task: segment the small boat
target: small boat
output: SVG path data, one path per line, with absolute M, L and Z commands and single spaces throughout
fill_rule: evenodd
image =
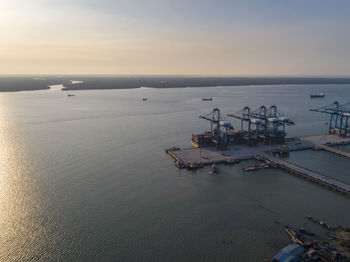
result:
M 309 215 L 306 215 L 306 218 L 310 220 L 314 223 L 317 223 L 317 221 Z
M 285 230 L 290 236 L 293 241 L 294 242 L 295 242 L 301 245 L 304 245 L 304 240 L 301 236 L 297 234 L 295 230 L 291 227 L 287 225 L 283 228 L 285 228 Z
M 265 163 L 266 164 L 262 164 L 258 165 L 261 167 L 259 168 L 266 169 L 270 167 L 270 165 L 266 163 Z
M 252 163 L 251 165 L 244 167 L 243 168 L 244 171 L 256 171 L 260 169 L 258 168 L 256 163 Z
M 75 96 L 75 94 L 69 94 L 66 96 L 70 97 Z
M 210 168 L 209 167 L 209 171 L 211 174 L 215 174 L 219 173 L 219 171 L 215 164 L 216 163 L 212 164 Z
M 251 165 L 244 167 L 243 168 L 244 171 L 256 171 L 262 169 L 266 169 L 270 167 L 270 164 L 266 163 L 262 163 L 258 164 L 256 163 L 252 163 Z
M 243 170 L 246 171 L 255 171 L 259 170 L 255 167 L 250 166 L 248 167 L 244 167 Z
M 214 99 L 212 98 L 202 98 L 202 101 L 212 101 Z
M 286 232 L 292 237 L 296 237 L 297 235 L 297 234 L 293 229 L 293 228 L 287 225 L 284 227 Z
M 142 98 L 142 101 L 147 101 L 149 99 L 147 98 Z
M 198 168 L 198 164 L 196 163 L 190 163 L 187 167 L 188 170 L 196 170 Z
M 227 159 L 225 162 L 225 164 L 231 165 L 241 162 L 237 159 L 229 158 L 231 159 Z
M 189 170 L 193 170 L 194 171 L 198 169 L 198 168 L 202 168 L 204 166 L 202 164 L 194 163 L 189 163 L 191 164 L 187 165 L 187 169 Z
M 324 93 L 321 93 L 317 94 L 312 94 L 311 93 L 310 98 L 324 98 L 325 96 L 325 94 Z

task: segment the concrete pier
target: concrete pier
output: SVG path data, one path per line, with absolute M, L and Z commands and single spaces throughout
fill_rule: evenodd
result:
M 181 150 L 172 149 L 168 150 L 168 154 L 173 157 L 176 161 L 182 162 L 185 166 L 189 166 L 189 165 L 194 163 L 197 164 L 203 164 L 222 163 L 232 158 L 231 157 L 231 156 L 226 155 L 225 153 L 221 153 L 220 151 L 213 150 L 209 148 L 189 148 L 187 149 L 179 149 Z
M 287 171 L 310 181 L 324 186 L 332 190 L 350 197 L 350 185 L 347 184 L 341 181 L 336 180 L 324 175 L 314 171 L 298 165 L 282 159 L 278 158 L 266 153 L 263 153 L 259 155 L 261 159 L 267 160 L 271 162 L 277 166 L 277 167 Z
M 343 151 L 327 145 L 321 145 L 317 148 L 336 154 L 344 157 L 350 158 L 350 152 Z

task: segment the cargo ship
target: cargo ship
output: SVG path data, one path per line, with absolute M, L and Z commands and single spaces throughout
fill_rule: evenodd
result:
M 310 98 L 324 98 L 325 96 L 325 94 L 324 93 L 321 93 L 317 94 L 312 94 L 311 93 Z

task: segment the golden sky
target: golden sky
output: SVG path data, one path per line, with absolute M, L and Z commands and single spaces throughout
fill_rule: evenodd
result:
M 0 74 L 179 74 L 218 75 L 350 75 L 350 1 L 344 0 L 335 1 L 313 0 L 278 1 L 274 0 L 237 1 L 181 0 L 176 1 L 164 0 L 114 0 L 0 0 Z

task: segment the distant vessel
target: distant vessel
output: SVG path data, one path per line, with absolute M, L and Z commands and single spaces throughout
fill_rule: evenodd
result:
M 147 98 L 143 98 L 142 101 L 147 101 L 149 99 Z
M 310 98 L 321 98 L 325 97 L 325 94 L 324 93 L 321 93 L 317 94 L 312 94 L 311 93 Z
M 69 94 L 66 96 L 70 97 L 75 96 L 75 94 Z
M 212 101 L 214 99 L 212 98 L 202 98 L 202 101 Z

